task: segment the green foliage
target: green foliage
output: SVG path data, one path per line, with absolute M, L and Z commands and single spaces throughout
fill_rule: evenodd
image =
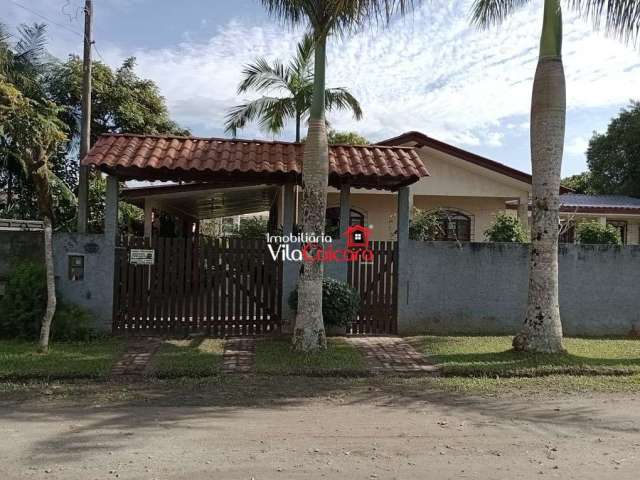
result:
M 582 244 L 595 244 L 618 245 L 622 245 L 622 242 L 619 231 L 614 226 L 602 224 L 596 221 L 591 221 L 579 223 L 576 228 L 577 241 Z
M 238 95 L 254 91 L 262 95 L 261 97 L 243 104 L 233 107 L 226 116 L 225 130 L 236 137 L 238 129 L 244 128 L 248 122 L 257 121 L 260 127 L 268 133 L 281 134 L 286 122 L 292 119 L 296 122 L 296 141 L 300 141 L 300 126 L 308 117 L 313 95 L 313 75 L 314 41 L 310 35 L 306 35 L 297 48 L 296 56 L 286 66 L 279 59 L 271 63 L 265 58 L 258 58 L 251 64 L 244 66 L 242 74 L 243 79 L 238 88 Z M 330 88 L 325 90 L 325 106 L 327 110 L 351 110 L 355 119 L 359 120 L 362 116 L 360 104 L 346 88 Z
M 0 25 L 0 78 L 5 86 L 2 90 L 4 114 L 0 119 L 0 189 L 5 194 L 0 209 L 0 217 L 40 219 L 39 204 L 31 168 L 24 169 L 25 159 L 34 152 L 34 147 L 43 148 L 47 163 L 46 167 L 51 199 L 47 208 L 53 210 L 55 230 L 69 230 L 75 227 L 77 205 L 72 193 L 77 188 L 77 149 L 81 110 L 82 62 L 77 56 L 70 56 L 66 62 L 52 61 L 46 50 L 46 26 L 41 24 L 19 26 L 15 42 L 4 27 Z M 101 62 L 93 62 L 92 115 L 92 144 L 102 133 L 189 134 L 171 121 L 165 101 L 154 82 L 138 77 L 135 72 L 135 59 L 129 57 L 116 71 Z M 120 212 L 126 223 L 134 217 L 133 212 Z M 13 112 L 7 113 L 8 105 L 22 102 Z M 93 217 L 93 231 L 103 228 L 94 225 L 103 218 Z M 11 95 L 7 86 L 16 91 Z
M 355 132 L 350 131 L 340 132 L 332 129 L 328 133 L 328 140 L 329 144 L 361 145 L 369 145 L 370 143 L 367 139 Z
M 638 166 L 640 162 L 640 102 L 632 102 L 628 108 L 622 110 L 619 115 L 609 123 L 606 133 L 602 134 L 595 133 L 589 143 L 589 147 L 587 151 L 587 163 L 591 173 L 591 188 L 593 193 L 606 194 L 618 194 L 634 196 L 640 196 L 640 170 Z
M 432 211 L 428 212 L 420 209 L 414 208 L 412 218 L 409 227 L 409 238 L 413 240 L 426 241 L 432 241 L 437 239 L 442 233 L 442 211 Z
M 591 194 L 596 193 L 592 185 L 592 177 L 590 172 L 582 172 L 582 173 L 570 176 L 565 178 L 561 180 L 561 185 L 570 189 L 579 194 Z
M 170 119 L 165 100 L 160 94 L 157 86 L 153 81 L 140 78 L 135 72 L 135 58 L 131 57 L 125 60 L 120 68 L 113 70 L 109 66 L 97 61 L 92 62 L 92 111 L 91 140 L 92 144 L 101 135 L 105 133 L 172 134 L 185 135 L 189 133 Z M 65 108 L 63 119 L 74 136 L 79 134 L 78 128 L 81 114 L 82 82 L 82 60 L 76 56 L 70 56 L 66 62 L 53 65 L 47 73 L 45 79 L 46 86 L 50 96 L 54 101 Z
M 237 231 L 234 235 L 243 238 L 264 238 L 268 231 L 268 220 L 266 217 L 252 216 L 254 217 L 242 218 L 240 219 L 240 223 Z
M 354 320 L 360 307 L 360 300 L 358 292 L 345 283 L 328 278 L 323 279 L 322 306 L 322 312 L 325 325 L 338 326 L 347 326 Z M 298 300 L 298 294 L 297 289 L 291 292 L 288 301 L 290 307 L 297 312 Z
M 38 337 L 40 323 L 44 313 L 46 302 L 45 273 L 43 264 L 32 262 L 24 262 L 14 267 L 9 275 L 5 290 L 5 294 L 0 301 L 0 338 L 23 338 L 34 339 Z
M 46 285 L 44 265 L 36 262 L 20 262 L 10 272 L 5 291 L 5 295 L 0 300 L 0 338 L 17 338 L 33 340 L 38 338 L 40 331 L 40 325 L 46 308 Z M 88 312 L 76 305 L 59 300 L 52 324 L 52 339 L 59 341 L 78 340 L 88 340 L 93 334 L 91 327 L 91 318 Z
M 527 242 L 528 238 L 527 232 L 517 217 L 502 212 L 495 215 L 495 217 L 492 223 L 484 233 L 486 239 L 490 242 L 504 242 L 523 243 Z

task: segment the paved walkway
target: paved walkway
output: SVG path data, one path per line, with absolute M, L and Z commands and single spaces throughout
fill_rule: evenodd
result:
M 253 370 L 255 359 L 256 339 L 247 337 L 228 338 L 225 342 L 223 357 L 223 373 L 248 373 Z
M 358 348 L 365 356 L 373 373 L 399 373 L 403 374 L 412 373 L 427 373 L 433 375 L 437 375 L 439 371 L 437 367 L 427 362 L 422 354 L 416 351 L 411 345 L 401 338 L 397 337 L 348 337 L 347 340 Z
M 125 352 L 113 368 L 111 373 L 112 377 L 141 376 L 146 372 L 150 365 L 150 361 L 162 342 L 162 339 L 154 337 L 138 337 L 129 339 Z

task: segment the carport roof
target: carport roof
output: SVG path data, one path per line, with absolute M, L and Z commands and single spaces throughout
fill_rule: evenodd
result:
M 118 134 L 108 134 L 100 137 L 88 154 L 82 161 L 83 165 L 94 166 L 123 180 L 157 180 L 181 182 L 205 182 L 222 187 L 257 184 L 281 184 L 291 180 L 300 183 L 301 179 L 304 144 L 298 143 L 232 139 Z M 329 149 L 329 184 L 336 187 L 346 183 L 356 188 L 369 188 L 393 190 L 411 184 L 428 175 L 428 171 L 414 148 L 408 147 L 369 145 L 331 145 Z

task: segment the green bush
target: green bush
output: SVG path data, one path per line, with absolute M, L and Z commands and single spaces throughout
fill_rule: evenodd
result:
M 0 301 L 0 338 L 18 338 L 32 340 L 39 338 L 40 328 L 46 305 L 46 283 L 44 266 L 35 262 L 23 262 L 16 265 L 9 274 L 4 296 Z M 52 324 L 51 339 L 56 340 L 88 340 L 93 334 L 90 324 L 91 320 L 90 314 L 79 306 L 65 302 L 58 297 L 57 307 Z
M 502 242 L 523 243 L 527 242 L 528 236 L 523 226 L 517 217 L 502 212 L 495 215 L 494 221 L 484 233 L 486 239 L 490 242 Z
M 346 326 L 354 320 L 358 312 L 360 305 L 360 299 L 357 292 L 344 282 L 340 282 L 332 279 L 324 279 L 322 299 L 323 305 L 322 312 L 325 325 L 330 326 Z M 297 289 L 290 293 L 288 301 L 290 307 L 297 312 L 298 300 L 298 294 Z
M 437 240 L 443 233 L 442 218 L 443 212 L 438 210 L 429 212 L 415 208 L 409 226 L 409 237 L 411 240 L 428 241 Z
M 0 301 L 0 338 L 15 338 L 36 339 L 39 334 L 39 328 L 44 312 L 46 303 L 45 271 L 43 265 L 33 262 L 24 262 L 18 264 L 10 271 L 4 295 Z
M 587 222 L 579 223 L 576 228 L 576 233 L 579 244 L 596 244 L 617 245 L 621 245 L 622 242 L 619 231 L 614 226 L 602 224 L 596 221 L 591 221 Z
M 265 217 L 252 216 L 254 217 L 242 218 L 240 219 L 240 223 L 238 228 L 234 235 L 243 238 L 265 238 L 265 236 L 268 232 L 268 219 Z

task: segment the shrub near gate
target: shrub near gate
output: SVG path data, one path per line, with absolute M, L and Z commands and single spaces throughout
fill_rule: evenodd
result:
M 358 293 L 347 284 L 331 279 L 324 279 L 323 284 L 322 307 L 324 323 L 328 326 L 338 326 L 336 327 L 348 326 L 355 319 L 360 307 L 360 299 Z M 298 299 L 298 293 L 296 288 L 289 296 L 289 306 L 295 311 L 297 311 Z
M 4 295 L 0 300 L 0 338 L 17 338 L 31 340 L 36 340 L 40 332 L 40 326 L 46 306 L 46 286 L 44 266 L 35 262 L 20 262 L 10 272 Z M 87 311 L 76 305 L 58 299 L 56 311 L 52 324 L 51 339 L 66 341 L 79 341 L 88 340 L 93 334 L 90 327 L 91 317 Z

